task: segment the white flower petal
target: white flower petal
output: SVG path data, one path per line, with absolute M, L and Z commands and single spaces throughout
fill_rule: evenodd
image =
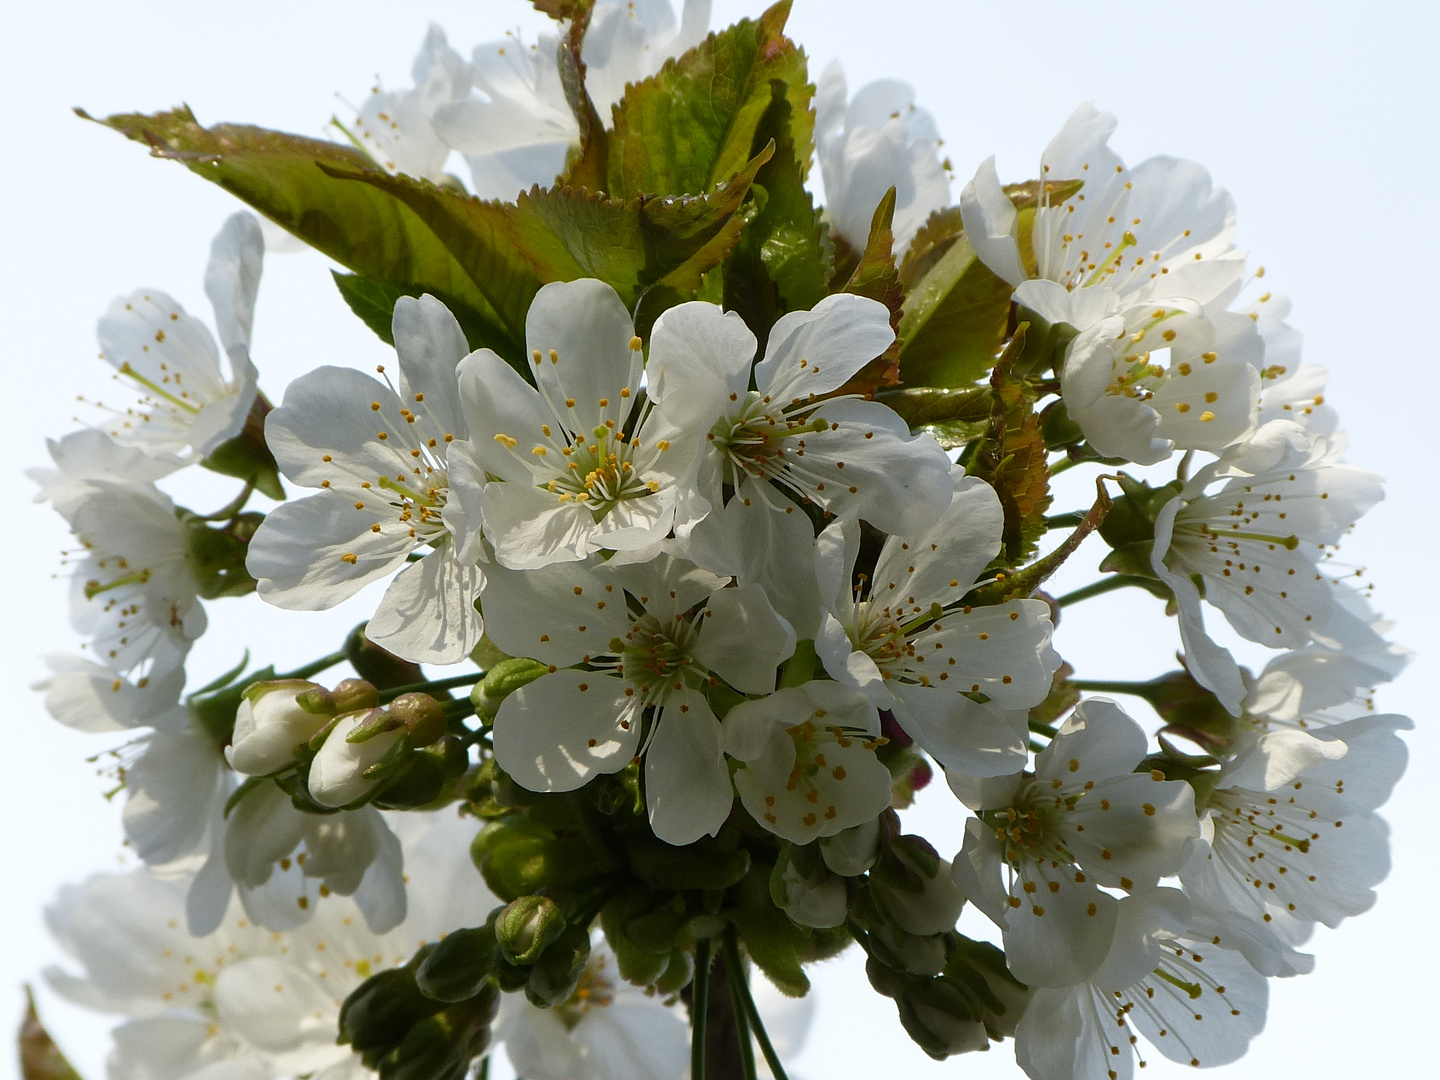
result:
M 452 544 L 432 551 L 415 564 L 408 565 L 392 582 L 367 626 L 366 634 L 373 642 L 405 659 L 428 664 L 455 664 L 465 659 L 480 639 L 485 625 L 475 605 L 485 579 L 480 567 L 459 565 Z
M 521 785 L 533 791 L 571 791 L 581 786 L 597 773 L 613 773 L 625 767 L 634 756 L 639 740 L 639 709 L 623 680 L 597 672 L 562 670 L 541 677 L 505 699 L 494 721 L 495 760 Z
M 777 615 L 758 583 L 713 592 L 706 603 L 700 636 L 693 653 L 696 659 L 735 688 L 747 694 L 763 694 L 774 690 L 777 667 L 794 652 L 796 639 L 793 629 Z
M 730 777 L 720 739 L 720 724 L 703 695 L 688 688 L 672 693 L 661 710 L 657 710 L 656 728 L 645 754 L 645 789 L 651 827 L 657 837 L 673 845 L 687 845 L 706 835 L 714 835 L 728 816 L 734 797 Z

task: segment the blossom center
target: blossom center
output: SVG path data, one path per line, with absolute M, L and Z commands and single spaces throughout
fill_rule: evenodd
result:
M 618 666 L 622 677 L 637 690 L 645 705 L 662 704 L 671 692 L 696 683 L 708 673 L 697 664 L 692 655 L 699 630 L 692 618 L 679 614 L 668 625 L 648 611 L 634 620 L 623 641 L 611 642 L 619 658 Z
M 744 396 L 732 395 L 732 403 L 717 421 L 707 437 L 721 454 L 727 467 L 725 481 L 735 487 L 747 476 L 757 479 L 783 479 L 783 472 L 799 476 L 806 474 L 803 460 L 806 448 L 803 436 L 827 430 L 830 425 L 822 419 L 814 417 L 798 418 L 814 409 L 814 401 L 794 402 L 787 408 L 774 407 L 770 396 L 749 390 Z

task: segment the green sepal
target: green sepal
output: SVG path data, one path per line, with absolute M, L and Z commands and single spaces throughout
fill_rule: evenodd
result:
M 471 856 L 489 887 L 500 899 L 508 901 L 548 886 L 573 884 L 594 876 L 601 871 L 590 848 L 581 838 L 572 836 L 558 837 L 555 832 L 527 817 L 512 817 L 488 824 L 478 833 L 471 845 Z
M 591 956 L 590 935 L 587 927 L 572 924 L 566 927 L 529 968 L 529 975 L 524 990 L 527 999 L 538 1007 L 552 1007 L 568 1001 L 575 992 Z
M 494 967 L 496 941 L 493 925 L 452 930 L 437 942 L 415 972 L 415 985 L 423 995 L 434 1000 L 448 1003 L 466 1000 L 479 993 Z
M 769 890 L 769 868 L 756 864 L 736 889 L 739 906 L 723 913 L 734 924 L 746 952 L 771 982 L 787 996 L 803 997 L 811 985 L 801 965 L 801 957 L 807 957 L 811 949 L 809 935 L 773 903 Z
M 79 1075 L 70 1064 L 44 1027 L 36 1011 L 32 990 L 27 984 L 24 988 L 26 1005 L 17 1041 L 20 1069 L 22 1080 L 81 1080 Z
M 627 852 L 630 866 L 638 878 L 654 888 L 662 890 L 723 890 L 739 882 L 749 871 L 751 859 L 749 852 L 743 848 L 726 850 L 709 837 L 690 845 L 677 847 L 636 832 L 628 837 Z

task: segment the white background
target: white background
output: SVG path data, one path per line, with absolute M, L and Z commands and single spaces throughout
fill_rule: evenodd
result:
M 1373 912 L 1313 941 L 1320 963 L 1313 977 L 1273 984 L 1269 1028 L 1232 1076 L 1419 1075 L 1436 996 L 1429 946 L 1438 878 L 1428 830 L 1437 744 L 1427 693 L 1428 658 L 1435 656 L 1434 469 L 1436 226 L 1435 5 L 1412 2 L 965 3 L 943 0 L 797 0 L 790 31 L 820 66 L 840 56 L 854 87 L 884 75 L 909 79 L 945 134 L 960 183 L 992 152 L 1006 181 L 1032 176 L 1043 145 L 1077 103 L 1091 97 L 1122 120 L 1113 144 L 1132 164 L 1155 152 L 1199 159 L 1237 197 L 1241 245 L 1268 268 L 1267 286 L 1293 294 L 1309 360 L 1332 369 L 1331 395 L 1352 434 L 1350 460 L 1384 474 L 1390 493 L 1346 545 L 1341 558 L 1375 568 L 1378 604 L 1420 658 L 1379 703 L 1416 718 L 1411 771 L 1389 808 L 1396 866 Z M 39 914 L 58 885 L 119 863 L 118 813 L 88 757 L 117 745 L 119 738 L 78 736 L 51 723 L 27 685 L 41 675 L 41 652 L 74 649 L 58 567 L 66 534 L 49 510 L 32 506 L 21 468 L 44 463 L 43 437 L 73 429 L 77 394 L 105 395 L 107 369 L 95 360 L 94 321 L 114 295 L 143 285 L 163 288 L 208 320 L 201 279 L 210 238 L 234 205 L 220 190 L 69 112 L 154 111 L 187 101 L 202 122 L 245 121 L 318 136 L 330 114 L 363 97 L 377 71 L 388 86 L 408 86 L 410 61 L 432 17 L 462 52 L 512 26 L 541 24 L 521 0 L 442 0 L 426 5 L 255 0 L 229 5 L 141 0 L 126 4 L 11 4 L 0 18 L 0 66 L 8 147 L 0 243 L 0 357 L 4 361 L 9 521 L 4 530 L 3 611 L 3 884 L 0 888 L 0 1036 L 20 1011 L 19 985 L 59 958 Z M 806 1076 L 1019 1076 L 1008 1050 L 932 1064 L 901 1034 L 890 1003 L 871 994 L 854 955 L 817 970 L 820 1016 L 795 1070 Z M 267 259 L 253 351 L 272 399 L 289 379 L 320 362 L 372 366 L 386 351 L 342 306 L 320 257 L 308 253 Z M 1145 677 L 1165 669 L 1175 633 L 1148 598 L 1091 600 L 1058 630 L 1057 645 L 1086 676 Z M 252 601 L 212 603 L 212 630 L 191 656 L 196 683 L 229 666 L 249 642 L 261 661 L 297 662 L 319 653 L 365 613 L 362 603 L 323 616 L 277 614 Z M 87 1080 L 102 1077 L 108 1020 L 68 1007 L 42 990 L 42 1009 Z M 906 819 L 953 852 L 961 815 L 940 791 Z M 716 0 L 713 26 L 760 10 L 755 0 Z M 1100 552 L 1086 547 L 1063 588 L 1089 581 Z M 1150 1076 L 1179 1072 L 1152 1058 Z

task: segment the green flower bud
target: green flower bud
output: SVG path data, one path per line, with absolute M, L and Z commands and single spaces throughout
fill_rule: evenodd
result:
M 449 1003 L 467 1000 L 478 994 L 489 978 L 494 966 L 496 942 L 493 926 L 487 925 L 482 927 L 464 928 L 452 931 L 437 943 L 417 969 L 415 977 L 416 986 L 425 997 Z
M 416 746 L 424 746 L 434 743 L 446 734 L 447 728 L 444 710 L 440 703 L 428 694 L 416 692 L 401 695 L 391 702 L 386 711 L 404 726 L 412 744 Z
M 489 824 L 472 840 L 471 855 L 489 888 L 503 900 L 512 900 L 546 886 L 571 884 L 594 875 L 601 870 L 583 839 L 576 837 L 559 838 L 550 829 L 527 817 L 513 816 Z
M 503 956 L 512 964 L 527 965 L 534 963 L 551 943 L 555 941 L 565 929 L 566 921 L 558 906 L 548 897 L 529 895 L 517 898 L 504 909 L 496 920 L 494 930 L 496 941 Z
M 521 658 L 507 658 L 491 668 L 484 679 L 471 690 L 471 698 L 478 714 L 486 719 L 493 719 L 504 699 L 517 690 L 549 672 L 549 666 L 533 659 Z
M 416 986 L 413 968 L 407 967 L 388 969 L 370 977 L 350 994 L 342 1005 L 339 1018 L 340 1037 L 358 1052 L 384 1051 L 400 1043 L 413 1025 L 437 1010 L 438 1006 L 420 993 Z
M 693 954 L 689 951 L 677 949 L 670 954 L 669 963 L 659 978 L 654 984 L 657 994 L 664 996 L 677 993 L 691 983 L 695 971 Z
M 565 926 L 562 932 L 531 967 L 525 990 L 527 999 L 536 1006 L 551 1007 L 568 1001 L 576 991 L 591 956 L 590 936 L 587 928 L 576 925 Z
M 953 930 L 965 900 L 964 895 L 951 876 L 949 862 L 940 858 L 927 843 L 915 836 L 903 836 L 895 839 L 883 863 L 896 863 L 908 873 L 871 874 L 872 895 L 888 922 L 910 935 L 931 935 Z M 919 890 L 912 889 L 911 884 L 916 879 L 922 884 Z

